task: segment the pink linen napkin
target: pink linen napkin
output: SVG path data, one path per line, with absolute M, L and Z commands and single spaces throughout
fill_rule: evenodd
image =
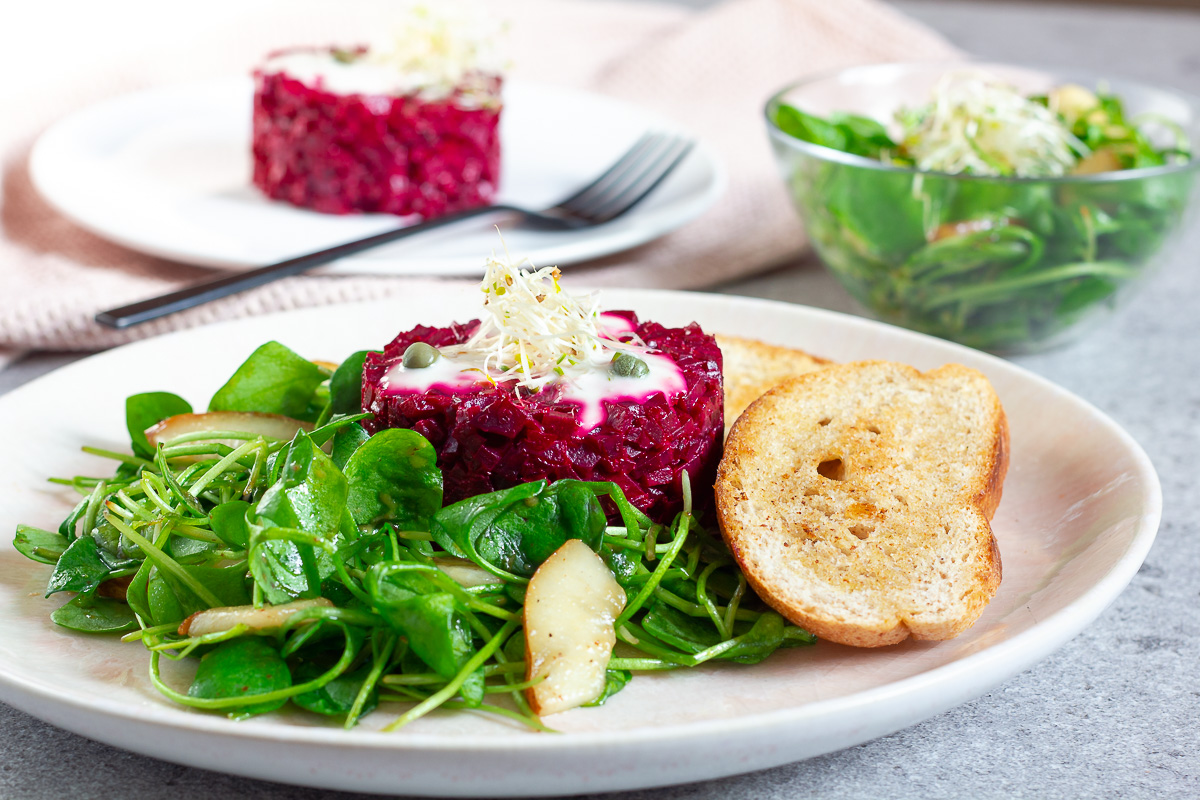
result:
M 947 58 L 957 53 L 939 37 L 875 0 L 729 0 L 703 12 L 654 3 L 593 0 L 505 0 L 494 5 L 511 23 L 512 76 L 601 92 L 656 110 L 696 133 L 722 157 L 730 177 L 727 193 L 700 219 L 649 245 L 570 268 L 576 285 L 697 288 L 752 274 L 797 256 L 805 242 L 775 170 L 760 115 L 769 93 L 800 76 L 860 63 Z M 64 13 L 93 14 L 93 28 L 48 69 L 5 71 L 25 78 L 0 87 L 0 102 L 16 113 L 0 115 L 0 163 L 3 173 L 0 213 L 0 349 L 92 350 L 179 328 L 273 311 L 419 292 L 429 279 L 313 273 L 274 284 L 119 333 L 93 323 L 94 312 L 168 291 L 214 273 L 133 252 L 82 230 L 48 206 L 32 187 L 27 166 L 28 151 L 37 134 L 56 120 L 91 103 L 131 90 L 183 80 L 244 74 L 270 49 L 294 44 L 358 41 L 385 17 L 386 0 L 363 0 L 333 5 L 323 0 L 272 0 L 246 5 L 220 0 L 205 5 L 202 20 L 189 5 L 144 2 L 145 17 L 110 19 L 73 0 L 25 4 L 26 30 L 51 29 Z M 8 59 L 38 57 L 32 45 Z

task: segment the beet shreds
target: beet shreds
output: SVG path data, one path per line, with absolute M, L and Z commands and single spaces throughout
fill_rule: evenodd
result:
M 325 213 L 371 212 L 428 218 L 488 204 L 495 198 L 500 177 L 499 104 L 463 103 L 457 93 L 431 101 L 416 94 L 399 96 L 331 93 L 284 74 L 259 71 L 255 76 L 252 146 L 254 184 L 269 197 Z M 488 95 L 499 98 L 502 78 L 493 75 L 484 79 Z
M 554 383 L 534 395 L 515 388 L 514 382 L 480 383 L 467 387 L 435 387 L 423 392 L 386 392 L 384 377 L 410 344 L 420 341 L 438 348 L 465 342 L 477 325 L 476 321 L 444 328 L 420 326 L 397 336 L 382 352 L 369 354 L 363 370 L 362 406 L 375 416 L 363 422 L 369 433 L 392 427 L 412 428 L 427 438 L 438 451 L 446 503 L 535 480 L 572 478 L 616 482 L 634 505 L 658 522 L 668 523 L 682 507 L 681 473 L 686 470 L 694 487 L 710 486 L 715 477 L 723 429 L 722 355 L 714 339 L 694 323 L 684 328 L 667 328 L 655 322 L 639 323 L 633 312 L 614 312 L 633 321 L 636 334 L 652 349 L 672 358 L 685 379 L 686 391 L 667 397 L 658 391 L 641 402 L 627 400 L 605 401 L 606 420 L 588 430 L 578 424 L 580 405 L 561 399 L 561 389 Z M 696 503 L 702 508 L 708 498 L 697 492 Z

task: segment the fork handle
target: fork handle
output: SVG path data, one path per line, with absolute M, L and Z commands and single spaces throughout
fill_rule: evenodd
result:
M 194 284 L 170 293 L 98 313 L 94 316 L 97 323 L 113 328 L 122 329 L 260 286 L 280 278 L 297 275 L 311 269 L 354 254 L 414 235 L 487 214 L 505 212 L 521 212 L 512 206 L 493 205 L 470 209 L 385 232 L 258 268 Z

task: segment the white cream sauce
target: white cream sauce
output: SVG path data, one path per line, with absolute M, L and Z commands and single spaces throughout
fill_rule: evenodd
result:
M 635 326 L 628 318 L 608 312 L 600 312 L 599 327 L 609 338 L 617 338 L 627 334 L 633 334 L 635 331 Z
M 594 367 L 585 371 L 568 373 L 553 384 L 562 387 L 561 400 L 579 406 L 578 423 L 583 430 L 591 430 L 607 420 L 606 403 L 629 401 L 641 404 L 659 392 L 668 398 L 686 391 L 687 385 L 681 370 L 669 356 L 648 352 L 637 354 L 648 366 L 650 373 L 642 377 L 625 377 L 617 375 L 606 365 Z M 398 361 L 385 375 L 382 386 L 384 394 L 414 394 L 437 390 L 453 394 L 486 382 L 477 359 L 444 355 L 427 368 L 407 369 Z
M 663 354 L 644 353 L 637 356 L 647 363 L 649 374 L 642 377 L 625 377 L 617 375 L 607 368 L 594 369 L 565 381 L 562 399 L 582 406 L 579 421 L 581 427 L 588 431 L 607 420 L 606 402 L 631 401 L 641 404 L 659 392 L 668 398 L 685 392 L 687 388 L 682 372 L 671 358 Z
M 445 97 L 457 91 L 456 104 L 471 108 L 499 101 L 482 84 L 480 80 L 469 80 L 465 83 L 453 84 L 433 82 L 429 75 L 419 72 L 400 72 L 390 65 L 360 60 L 349 63 L 338 62 L 329 52 L 313 51 L 297 51 L 276 56 L 268 60 L 259 70 L 264 74 L 284 74 L 312 88 L 340 95 L 354 95 L 394 97 L 418 94 L 425 99 L 435 99 Z
M 435 388 L 450 392 L 473 387 L 479 384 L 488 382 L 484 374 L 473 360 L 457 359 L 443 355 L 427 368 L 405 368 L 401 361 L 397 361 L 384 376 L 382 388 L 385 394 L 424 393 Z
M 339 62 L 329 51 L 296 51 L 278 55 L 266 61 L 259 70 L 265 74 L 284 74 L 311 87 L 336 94 L 347 95 L 355 94 L 396 96 L 414 93 L 425 86 L 426 77 L 418 73 L 404 74 L 390 65 L 375 63 L 360 59 L 347 63 Z
M 394 5 L 392 24 L 381 24 L 377 33 L 365 45 L 366 51 L 349 61 L 339 61 L 329 49 L 299 49 L 269 58 L 260 69 L 264 74 L 285 74 L 311 87 L 343 95 L 377 95 L 394 96 L 418 94 L 426 98 L 441 98 L 456 92 L 472 106 L 492 101 L 485 76 L 501 75 L 507 65 L 498 42 L 502 35 L 502 26 L 491 16 L 487 4 L 473 0 L 410 0 Z

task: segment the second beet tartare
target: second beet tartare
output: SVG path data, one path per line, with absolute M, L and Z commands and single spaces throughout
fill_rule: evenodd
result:
M 500 180 L 499 122 L 502 108 L 500 64 L 488 39 L 493 30 L 482 20 L 433 13 L 430 5 L 407 15 L 396 36 L 385 42 L 350 48 L 298 48 L 275 53 L 256 70 L 252 134 L 253 183 L 270 198 L 326 213 L 374 212 L 428 218 L 492 202 Z

